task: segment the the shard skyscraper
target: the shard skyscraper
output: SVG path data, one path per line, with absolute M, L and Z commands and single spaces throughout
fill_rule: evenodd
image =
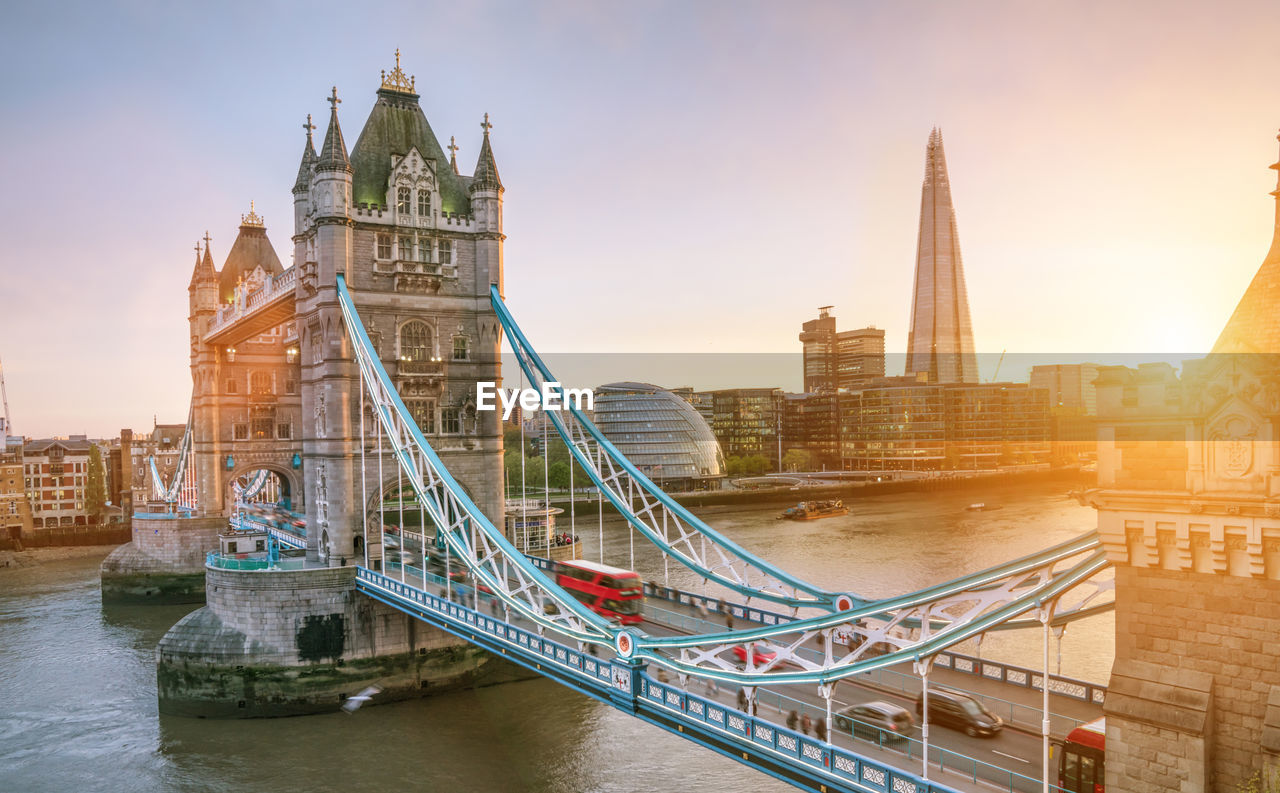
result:
M 905 373 L 909 376 L 926 373 L 930 382 L 978 382 L 978 371 L 963 268 L 941 134 L 935 127 L 929 138 L 922 194 L 911 324 L 909 334 Z

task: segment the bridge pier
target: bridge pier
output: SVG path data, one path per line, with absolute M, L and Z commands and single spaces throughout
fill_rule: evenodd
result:
M 530 676 L 481 649 L 355 591 L 355 567 L 290 570 L 232 570 L 207 567 L 207 605 L 181 619 L 161 640 L 156 650 L 159 708 L 164 714 L 216 718 L 256 718 L 331 712 L 366 686 L 377 685 L 383 691 L 372 700 L 376 703 L 412 698 L 477 684 L 495 683 Z
M 132 520 L 132 541 L 116 549 L 102 562 L 100 576 L 103 603 L 143 603 L 170 604 L 199 603 L 205 601 L 205 556 L 207 551 L 217 547 L 217 534 L 228 525 L 225 517 L 197 517 L 183 513 L 135 513 Z

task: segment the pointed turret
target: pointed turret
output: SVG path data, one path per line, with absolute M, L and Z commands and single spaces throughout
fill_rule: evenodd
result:
M 1269 194 L 1276 199 L 1276 217 L 1270 249 L 1213 348 L 1214 353 L 1256 352 L 1265 353 L 1280 353 L 1280 266 L 1280 160 L 1268 167 L 1277 171 L 1277 188 Z
M 911 324 L 907 352 L 906 372 L 908 376 L 925 374 L 931 382 L 978 382 L 978 372 L 962 261 L 941 133 L 935 126 L 929 138 L 923 186 Z
M 489 115 L 487 112 L 481 125 L 484 131 L 484 135 L 480 152 L 470 189 L 473 194 L 481 190 L 492 190 L 503 191 L 504 189 L 501 183 L 490 143 L 489 131 L 493 127 L 489 122 Z
M 312 131 L 315 129 L 310 114 L 307 114 L 307 123 L 303 125 L 306 132 L 306 141 L 293 191 L 295 195 L 306 192 L 311 184 L 314 168 L 318 159 L 313 143 Z M 337 137 L 341 142 L 341 135 L 340 130 Z
M 195 247 L 196 256 L 188 291 L 194 291 L 198 285 L 206 283 L 217 283 L 217 274 L 211 257 L 206 247 L 202 258 L 199 240 Z
M 319 152 L 316 164 L 316 171 L 343 171 L 350 172 L 352 169 L 338 119 L 337 112 L 337 106 L 342 100 L 338 99 L 335 86 L 328 101 L 331 103 L 331 116 L 325 138 Z

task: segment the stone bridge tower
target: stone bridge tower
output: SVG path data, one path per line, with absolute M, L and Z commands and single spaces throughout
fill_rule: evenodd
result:
M 192 440 L 197 479 L 197 507 L 206 516 L 227 514 L 232 507 L 232 481 L 262 468 L 274 472 L 282 484 L 282 496 L 293 509 L 302 509 L 300 433 L 302 429 L 297 340 L 289 301 L 277 299 L 269 304 L 261 298 L 287 293 L 288 277 L 266 233 L 265 222 L 251 206 L 248 215 L 242 215 L 238 235 L 220 271 L 215 269 L 209 237 L 205 237 L 203 253 L 198 252 L 189 288 L 192 381 Z
M 360 553 L 361 505 L 375 500 L 379 469 L 371 440 L 366 448 L 366 479 L 363 493 L 359 462 L 359 377 L 337 300 L 336 275 L 344 274 L 371 339 L 398 390 L 427 439 L 486 514 L 501 526 L 503 513 L 501 431 L 496 413 L 475 411 L 476 381 L 500 381 L 499 326 L 488 297 L 491 283 L 502 287 L 502 187 L 490 144 L 487 113 L 475 173 L 469 177 L 458 173 L 453 142 L 447 157 L 421 109 L 414 79 L 400 70 L 398 53 L 395 70 L 385 73 L 361 133 L 349 155 L 339 120 L 339 97 L 333 89 L 327 128 L 319 151 L 312 152 L 310 130 L 293 191 L 295 212 L 294 257 L 298 270 L 295 311 L 301 373 L 301 438 L 309 553 L 313 559 L 354 560 Z M 396 468 L 388 456 L 383 463 L 384 484 L 394 484 Z M 363 423 L 371 434 L 374 424 L 371 410 Z
M 1103 368 L 1096 382 L 1099 420 L 1099 488 L 1088 495 L 1099 511 L 1099 530 L 1117 574 L 1116 657 L 1107 698 L 1106 789 L 1111 793 L 1146 793 L 1150 791 L 1213 791 L 1229 793 L 1280 756 L 1280 187 L 1272 247 L 1209 357 L 1185 362 L 1180 378 L 1168 364 Z

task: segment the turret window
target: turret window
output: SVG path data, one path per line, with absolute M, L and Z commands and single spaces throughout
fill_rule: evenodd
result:
M 428 361 L 432 358 L 431 330 L 425 322 L 414 321 L 405 324 L 400 330 L 400 356 L 402 361 L 423 362 Z
M 429 190 L 418 190 L 417 197 L 418 208 L 417 211 L 420 216 L 429 216 L 431 213 L 431 195 Z
M 410 188 L 403 186 L 397 188 L 397 211 L 402 214 L 406 215 L 410 213 Z
M 468 359 L 468 345 L 466 336 L 456 336 L 453 340 L 453 360 L 464 361 Z
M 382 259 L 391 259 L 392 255 L 392 249 L 391 234 L 379 233 L 377 236 L 377 258 Z
M 444 265 L 452 265 L 452 241 L 447 239 L 441 239 L 439 242 L 439 256 L 438 263 Z
M 432 242 L 430 238 L 419 238 L 418 243 L 418 261 L 425 263 L 431 262 L 431 254 Z
M 410 261 L 413 259 L 412 250 L 412 238 L 408 236 L 401 236 L 399 239 L 399 250 L 397 258 L 403 261 Z

